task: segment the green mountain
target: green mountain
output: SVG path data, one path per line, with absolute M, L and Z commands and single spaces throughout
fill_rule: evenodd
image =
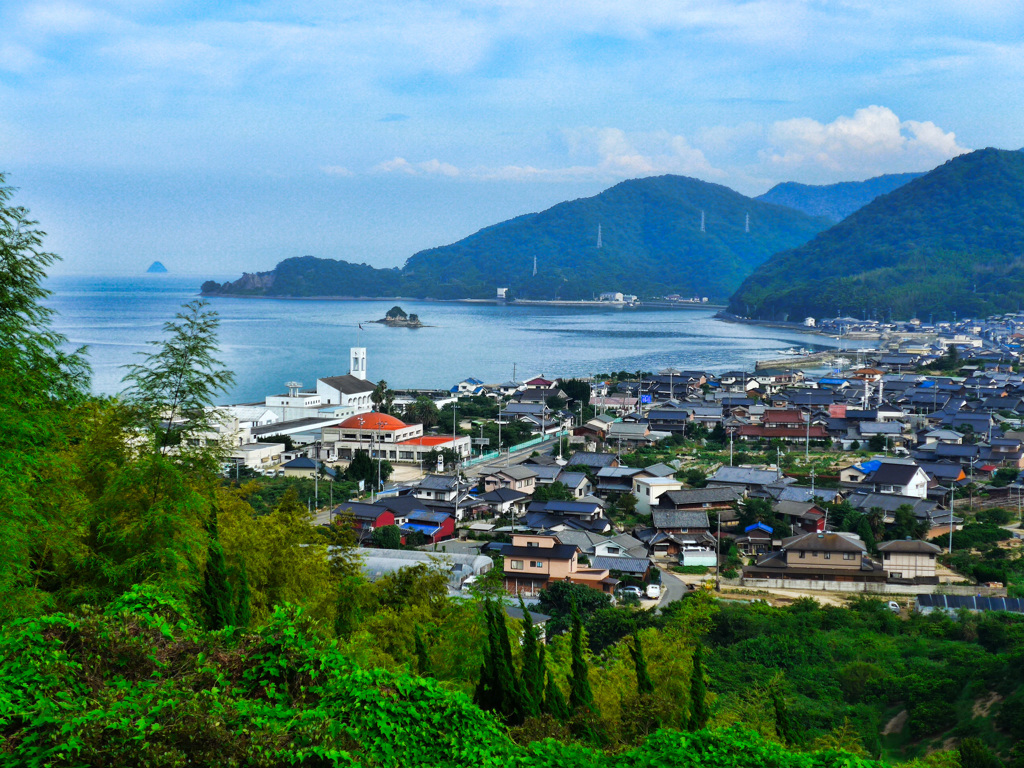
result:
M 908 319 L 916 314 L 980 316 L 1024 307 L 1024 153 L 989 148 L 957 157 L 886 195 L 881 196 L 804 245 L 775 255 L 748 277 L 730 301 L 730 312 L 755 318 L 778 319 L 870 313 Z
M 859 182 L 844 182 L 828 185 L 810 185 L 793 182 L 786 182 L 777 185 L 756 199 L 796 209 L 813 216 L 821 216 L 837 223 L 881 195 L 888 193 L 923 175 L 923 173 L 885 174 Z
M 286 259 L 271 272 L 246 275 L 240 280 L 222 285 L 208 281 L 203 287 L 204 294 L 304 296 L 396 296 L 446 299 L 495 297 L 497 287 L 508 287 L 516 298 L 585 300 L 609 290 L 651 297 L 676 293 L 720 299 L 727 297 L 753 269 L 776 251 L 800 245 L 829 225 L 826 220 L 744 196 L 723 186 L 675 175 L 624 181 L 596 196 L 563 203 L 542 212 L 521 216 L 481 230 L 451 245 L 429 249 L 413 255 L 401 270 L 388 270 L 311 257 Z M 597 247 L 599 227 L 602 247 Z

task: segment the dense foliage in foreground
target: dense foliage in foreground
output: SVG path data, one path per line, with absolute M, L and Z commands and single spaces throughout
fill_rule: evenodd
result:
M 299 610 L 279 609 L 259 630 L 206 632 L 194 623 L 183 605 L 150 588 L 136 587 L 103 609 L 18 621 L 0 633 L 0 763 L 21 765 L 166 766 L 192 764 L 234 766 L 308 765 L 313 766 L 674 766 L 759 767 L 866 766 L 869 762 L 837 751 L 797 754 L 741 728 L 696 732 L 660 731 L 633 750 L 615 756 L 549 739 L 523 748 L 512 741 L 496 720 L 433 679 L 359 668 L 332 643 L 323 641 Z

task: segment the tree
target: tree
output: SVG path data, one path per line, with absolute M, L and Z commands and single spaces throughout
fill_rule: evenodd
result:
M 407 406 L 404 414 L 404 418 L 407 423 L 417 423 L 422 425 L 425 430 L 435 426 L 439 423 L 440 415 L 438 408 L 432 399 L 426 396 L 418 396 L 415 401 Z
M 273 443 L 280 443 L 284 445 L 284 451 L 292 451 L 296 448 L 292 436 L 291 435 L 283 434 L 277 434 L 275 435 L 270 435 L 261 439 L 262 442 Z
M 707 702 L 707 690 L 705 679 L 702 644 L 698 641 L 695 645 L 692 660 L 690 687 L 690 697 L 689 716 L 687 726 L 688 730 L 693 731 L 699 730 L 705 727 L 710 717 L 710 712 Z
M 694 488 L 704 488 L 707 484 L 708 481 L 707 474 L 699 468 L 690 468 L 684 472 L 682 478 L 687 485 Z
M 583 632 L 582 621 L 574 599 L 571 603 L 571 675 L 569 705 L 571 710 L 594 709 L 593 695 L 589 679 L 589 668 L 584 656 L 583 643 Z
M 589 382 L 579 379 L 574 378 L 562 381 L 559 388 L 566 394 L 573 403 L 583 402 L 584 406 L 589 406 L 591 397 L 591 386 Z
M 902 504 L 894 511 L 894 522 L 891 528 L 886 533 L 886 537 L 895 540 L 908 538 L 917 539 L 925 535 L 929 527 L 926 522 L 918 520 L 910 504 Z
M 567 401 L 562 397 L 558 395 L 550 395 L 545 399 L 545 403 L 551 412 L 556 412 L 561 410 L 566 407 Z
M 65 527 L 69 510 L 60 503 L 68 486 L 50 481 L 67 474 L 59 456 L 74 436 L 72 411 L 86 399 L 89 386 L 89 371 L 82 349 L 73 353 L 65 352 L 66 339 L 52 329 L 53 310 L 42 303 L 51 293 L 41 286 L 47 268 L 59 258 L 42 250 L 44 234 L 23 208 L 9 204 L 13 192 L 0 173 L 0 382 L 0 509 L 0 620 L 44 608 L 52 599 L 45 574 L 74 549 L 75 541 Z
M 143 362 L 127 366 L 125 400 L 134 409 L 137 422 L 144 428 L 156 452 L 174 448 L 177 454 L 201 458 L 216 464 L 220 460 L 221 451 L 215 437 L 220 416 L 211 406 L 218 395 L 227 391 L 235 377 L 216 360 L 218 317 L 205 301 L 195 300 L 184 305 L 173 321 L 164 324 L 165 340 L 149 342 L 155 351 L 145 355 Z
M 868 552 L 876 552 L 877 548 L 876 541 L 868 519 L 866 516 L 861 515 L 859 519 L 855 533 L 862 539 Z
M 962 739 L 958 749 L 961 768 L 1001 768 L 1002 763 L 980 739 L 972 737 Z M 951 344 L 949 349 L 956 349 Z
M 414 629 L 416 657 L 417 657 L 417 671 L 420 677 L 432 677 L 433 673 L 421 626 L 417 624 Z
M 572 501 L 574 498 L 572 491 L 563 483 L 557 481 L 550 484 L 537 486 L 532 496 L 532 501 L 548 501 L 553 500 Z
M 545 654 L 544 645 L 540 643 L 537 630 L 533 624 L 531 615 L 521 595 L 519 599 L 520 608 L 523 614 L 522 625 L 523 629 L 521 686 L 523 710 L 523 717 L 538 717 L 543 708 L 544 698 L 545 674 L 546 670 L 544 658 Z
M 461 457 L 455 450 L 448 448 L 443 448 L 439 450 L 435 449 L 427 452 L 422 455 L 422 462 L 424 469 L 428 472 L 436 472 L 438 465 L 438 458 L 442 459 L 442 465 L 445 471 L 450 471 L 455 468 Z
M 401 545 L 401 531 L 396 525 L 388 525 L 375 528 L 371 534 L 371 542 L 375 547 L 383 549 L 398 549 Z
M 568 705 L 560 688 L 556 683 L 552 674 L 549 670 L 547 673 L 547 681 L 544 704 L 545 704 L 545 712 L 559 721 L 564 722 L 569 719 L 570 715 Z
M 235 625 L 235 605 L 226 567 L 223 549 L 220 544 L 217 528 L 216 516 L 214 515 L 208 527 L 209 543 L 203 586 L 200 597 L 204 612 L 206 628 L 210 630 L 218 630 Z
M 387 460 L 371 458 L 367 450 L 357 450 L 344 473 L 344 478 L 349 481 L 358 483 L 361 479 L 364 484 L 364 489 L 378 487 L 378 479 L 381 487 L 387 482 L 394 470 L 393 466 Z
M 394 401 L 395 396 L 393 391 L 389 388 L 387 382 L 383 379 L 378 382 L 370 397 L 376 411 L 380 413 L 390 414 Z
M 597 610 L 611 606 L 611 599 L 609 595 L 586 586 L 565 581 L 558 581 L 542 590 L 539 597 L 539 610 L 552 617 L 547 626 L 548 635 L 556 635 L 569 629 L 571 615 L 574 610 L 586 619 L 593 615 Z
M 634 666 L 637 680 L 637 692 L 642 695 L 647 694 L 653 694 L 655 689 L 647 669 L 647 665 L 642 646 L 639 634 L 634 634 L 633 639 L 633 643 L 629 650 L 634 662 Z
M 868 449 L 875 452 L 887 450 L 887 443 L 885 435 L 872 435 L 868 441 Z

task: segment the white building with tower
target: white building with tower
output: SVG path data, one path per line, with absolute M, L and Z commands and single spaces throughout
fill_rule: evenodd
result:
M 375 388 L 375 384 L 367 380 L 367 353 L 365 348 L 358 347 L 350 349 L 350 370 L 348 374 L 317 379 L 316 393 L 321 399 L 322 405 L 337 405 L 350 409 L 353 415 L 371 412 L 373 408 L 371 395 Z

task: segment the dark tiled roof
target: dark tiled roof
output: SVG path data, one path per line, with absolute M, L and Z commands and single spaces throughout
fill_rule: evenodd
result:
M 333 388 L 345 394 L 357 394 L 367 392 L 371 392 L 375 389 L 376 385 L 372 382 L 360 379 L 350 374 L 340 376 L 322 378 L 318 380 L 323 382 L 328 386 Z
M 578 549 L 574 545 L 556 544 L 552 547 L 542 547 L 510 546 L 506 547 L 503 554 L 506 558 L 547 558 L 559 560 L 570 560 Z M 507 562 L 504 570 L 509 571 Z
M 665 510 L 654 508 L 652 514 L 654 524 L 658 529 L 675 528 L 709 528 L 709 522 L 707 513 L 702 511 L 678 510 Z

